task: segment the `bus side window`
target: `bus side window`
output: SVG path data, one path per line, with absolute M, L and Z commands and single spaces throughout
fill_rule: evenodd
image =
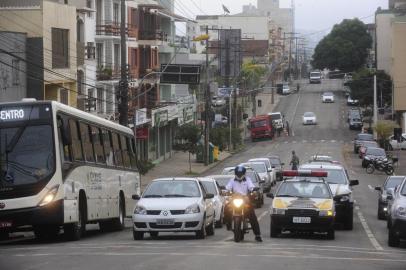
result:
M 111 133 L 112 137 L 113 147 L 116 164 L 116 166 L 123 167 L 123 160 L 121 151 L 119 143 L 119 135 L 116 133 L 113 132 Z
M 83 161 L 83 154 L 82 147 L 79 135 L 79 132 L 76 120 L 70 119 L 69 122 L 69 126 L 72 143 L 72 149 L 73 159 L 77 161 Z
M 97 163 L 105 164 L 106 162 L 103 149 L 102 137 L 99 128 L 92 126 L 91 129 L 92 140 L 94 147 L 95 154 Z
M 95 162 L 95 158 L 94 155 L 92 142 L 90 140 L 89 128 L 87 124 L 81 122 L 80 125 L 80 131 L 83 148 L 85 156 L 85 160 L 88 162 Z
M 137 163 L 135 151 L 134 139 L 133 138 L 131 139 L 127 138 L 127 142 L 129 143 L 128 149 L 130 149 L 130 156 L 131 168 L 133 169 L 137 169 Z
M 128 143 L 128 139 L 123 135 L 119 135 L 120 137 L 120 144 L 122 152 L 123 157 L 123 161 L 124 167 L 129 168 L 131 168 L 130 157 Z
M 58 125 L 58 138 L 61 157 L 61 161 L 64 162 L 70 162 L 72 161 L 71 150 L 71 146 L 67 139 L 67 135 L 66 132 L 69 132 L 64 128 L 68 125 L 64 124 L 67 123 L 68 119 L 62 115 L 58 115 L 57 121 Z
M 103 141 L 106 164 L 110 166 L 114 166 L 115 164 L 114 159 L 114 155 L 113 153 L 111 140 L 110 136 L 110 132 L 104 129 L 102 131 L 102 135 Z

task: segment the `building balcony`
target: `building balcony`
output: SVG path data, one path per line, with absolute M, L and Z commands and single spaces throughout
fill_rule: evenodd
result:
M 139 40 L 153 40 L 164 41 L 168 41 L 168 34 L 160 30 L 143 30 L 139 31 Z
M 120 35 L 120 24 L 119 22 L 109 21 L 104 21 L 99 24 L 96 25 L 96 35 L 111 36 L 115 36 L 119 37 Z
M 119 67 L 115 67 L 111 68 L 109 67 L 105 67 L 107 68 L 99 69 L 96 72 L 96 79 L 100 81 L 117 80 L 119 80 L 121 75 L 120 69 Z

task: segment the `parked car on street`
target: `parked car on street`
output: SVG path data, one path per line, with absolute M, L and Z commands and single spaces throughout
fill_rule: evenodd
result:
M 397 150 L 406 149 L 406 133 L 402 133 L 402 135 L 399 143 L 397 140 L 395 140 L 393 135 L 389 137 L 389 139 L 390 145 L 389 150 Z
M 265 163 L 267 168 L 270 181 L 269 185 L 269 189 L 274 185 L 276 184 L 276 172 L 272 167 L 272 165 L 269 159 L 267 158 L 252 158 L 254 159 L 249 159 L 248 162 L 263 162 Z
M 311 84 L 315 83 L 316 84 L 320 84 L 322 79 L 322 75 L 320 71 L 312 71 L 311 73 L 310 71 L 309 78 L 309 83 Z
M 276 129 L 283 129 L 284 127 L 284 121 L 283 116 L 281 112 L 272 112 L 267 114 L 271 117 L 271 120 L 273 124 Z
M 216 180 L 210 177 L 200 177 L 199 180 L 202 184 L 207 192 L 207 193 L 215 195 L 213 199 L 212 199 L 215 212 L 215 225 L 217 228 L 221 228 L 223 224 L 224 210 L 225 202 L 225 198 L 221 195 L 221 191 L 218 185 L 217 184 Z
M 288 95 L 292 92 L 291 91 L 290 87 L 288 83 L 284 83 L 283 85 L 282 92 L 283 95 Z
M 267 157 L 270 161 L 272 165 L 272 169 L 275 171 L 276 179 L 277 181 L 281 181 L 283 177 L 282 175 L 283 167 L 285 164 L 282 162 L 281 161 L 279 156 L 273 155 L 269 155 L 271 156 L 267 156 Z
M 362 130 L 363 124 L 362 120 L 361 120 L 360 116 L 354 116 L 349 118 L 349 129 L 352 130 Z
M 334 94 L 331 92 L 324 92 L 322 95 L 322 102 L 325 103 L 334 103 Z
M 379 148 L 379 146 L 377 142 L 375 141 L 361 141 L 361 143 L 358 152 L 359 158 L 363 159 L 365 155 L 366 151 L 368 147 L 372 147 Z
M 354 145 L 353 150 L 354 148 L 354 153 L 358 153 L 359 149 L 361 145 L 362 141 L 374 141 L 374 138 L 372 134 L 366 133 L 358 133 L 354 140 Z
M 262 187 L 264 190 L 268 190 L 272 185 L 270 173 L 268 171 L 267 164 L 266 166 L 265 162 L 259 161 L 254 161 L 256 162 L 251 162 L 241 163 L 240 165 L 244 166 L 245 167 L 249 167 L 256 171 L 260 177 L 261 182 L 260 182 Z
M 134 240 L 142 240 L 145 233 L 149 233 L 153 237 L 157 237 L 159 232 L 194 232 L 197 239 L 203 239 L 208 235 L 214 235 L 215 219 L 215 211 L 212 200 L 214 195 L 207 192 L 197 178 L 185 178 L 178 177 L 174 178 L 162 178 L 153 180 L 147 187 L 141 197 L 137 195 L 133 195 L 133 199 L 138 200 L 135 207 L 132 218 L 133 220 L 133 236 Z
M 310 163 L 308 164 L 304 164 L 300 166 L 299 170 L 317 170 L 326 171 L 328 174 L 325 180 L 329 185 L 331 190 L 334 197 L 335 205 L 335 209 L 336 213 L 335 222 L 343 225 L 344 229 L 349 230 L 353 230 L 353 217 L 354 203 L 353 192 L 352 187 L 359 184 L 358 180 L 349 180 L 347 172 L 343 166 L 336 164 L 316 164 Z
M 406 239 L 406 180 L 404 180 L 401 185 L 396 188 L 394 194 L 388 197 L 394 197 L 390 199 L 392 199 L 390 208 L 388 214 L 388 245 L 392 247 L 399 247 L 401 239 Z
M 388 199 L 387 201 L 388 194 L 392 194 L 393 196 L 393 193 L 396 187 L 400 185 L 406 178 L 405 176 L 388 176 L 383 185 L 375 187 L 375 188 L 379 193 L 378 204 L 378 208 L 377 215 L 378 219 L 386 219 L 386 216 L 388 212 Z
M 350 96 L 348 96 L 347 101 L 347 105 L 351 106 L 355 106 L 359 105 L 359 100 L 355 99 L 354 99 Z
M 317 119 L 316 115 L 312 112 L 305 112 L 302 118 L 303 125 L 316 125 L 317 123 Z
M 375 159 L 380 159 L 384 160 L 388 158 L 387 157 L 385 150 L 383 148 L 371 147 L 367 147 L 364 157 L 362 161 L 362 167 L 365 168 Z
M 217 107 L 226 105 L 226 100 L 224 98 L 216 96 L 213 96 L 212 99 L 212 106 Z

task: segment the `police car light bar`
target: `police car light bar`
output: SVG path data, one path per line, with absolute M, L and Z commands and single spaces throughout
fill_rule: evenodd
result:
M 328 175 L 329 174 L 325 171 L 320 171 L 302 170 L 284 170 L 283 172 L 283 176 L 286 177 L 306 176 L 311 177 L 327 177 Z

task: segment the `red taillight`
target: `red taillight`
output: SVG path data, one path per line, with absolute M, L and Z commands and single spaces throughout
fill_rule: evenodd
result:
M 302 170 L 286 170 L 284 171 L 283 172 L 283 176 L 286 177 L 307 176 L 310 177 L 327 177 L 328 175 L 329 174 L 325 171 L 320 171 Z

